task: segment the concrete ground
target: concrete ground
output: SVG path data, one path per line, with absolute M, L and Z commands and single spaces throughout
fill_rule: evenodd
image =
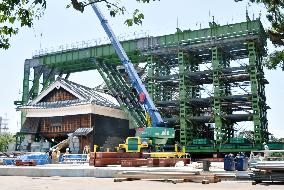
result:
M 109 178 L 71 177 L 35 177 L 13 176 L 0 176 L 0 190 L 42 190 L 46 189 L 59 190 L 92 190 L 96 189 L 101 190 L 163 190 L 180 190 L 184 189 L 197 190 L 202 190 L 206 189 L 215 190 L 226 190 L 230 189 L 239 190 L 284 190 L 284 183 L 279 184 L 265 183 L 253 185 L 248 181 L 225 181 L 218 183 L 207 184 L 205 185 L 198 183 L 183 183 L 173 184 L 168 182 L 152 181 L 143 181 L 145 180 L 137 181 L 113 182 L 113 179 Z

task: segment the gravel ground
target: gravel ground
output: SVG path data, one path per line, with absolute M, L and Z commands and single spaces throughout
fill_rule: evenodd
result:
M 215 190 L 227 190 L 231 189 L 238 190 L 243 190 L 247 189 L 252 190 L 284 190 L 284 183 L 265 183 L 253 185 L 248 181 L 225 181 L 218 183 L 206 184 L 206 185 L 198 183 L 183 183 L 173 184 L 168 182 L 154 181 L 147 181 L 145 180 L 135 181 L 113 182 L 113 179 L 107 178 L 95 178 L 67 177 L 34 177 L 12 176 L 0 176 L 0 190 L 42 190 L 46 189 L 59 190 L 179 190 L 183 189 L 190 190 L 202 190 L 206 189 Z

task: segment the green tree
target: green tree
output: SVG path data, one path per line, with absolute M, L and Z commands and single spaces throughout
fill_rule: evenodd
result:
M 8 49 L 10 46 L 9 40 L 11 36 L 16 35 L 21 27 L 32 27 L 34 19 L 39 19 L 43 15 L 45 10 L 47 6 L 47 0 L 2 0 L 0 3 L 0 49 Z M 110 16 L 114 17 L 119 14 L 124 14 L 126 10 L 124 6 L 119 3 L 119 0 L 98 0 L 86 1 L 70 0 L 70 4 L 67 5 L 67 8 L 72 7 L 77 11 L 84 12 L 85 7 L 93 3 L 102 3 L 108 8 Z M 142 24 L 142 20 L 144 19 L 144 15 L 137 8 L 133 12 L 132 17 L 127 19 L 124 23 L 131 27 L 134 24 Z M 156 0 L 136 0 L 136 2 L 141 3 L 149 3 Z
M 283 50 L 284 40 L 284 0 L 246 0 L 252 3 L 255 3 L 262 4 L 266 7 L 267 11 L 267 13 L 266 17 L 271 24 L 271 27 L 267 30 L 267 34 L 268 34 L 270 39 L 277 49 L 272 53 L 268 56 L 266 63 L 267 68 L 271 69 L 275 69 L 279 67 L 283 70 L 284 70 L 284 54 Z M 244 1 L 242 0 L 235 0 L 235 2 Z
M 9 40 L 11 36 L 17 34 L 20 28 L 25 26 L 30 27 L 32 26 L 34 19 L 38 19 L 42 16 L 47 5 L 47 0 L 2 0 L 0 3 L 0 49 L 8 49 L 10 46 Z M 267 31 L 268 34 L 271 40 L 277 48 L 279 49 L 269 55 L 267 60 L 266 65 L 269 69 L 275 69 L 279 67 L 284 71 L 284 54 L 283 50 L 284 40 L 284 15 L 283 11 L 284 5 L 284 0 L 234 0 L 235 2 L 244 1 L 265 5 L 268 14 L 266 16 L 271 23 L 271 27 Z M 80 12 L 84 12 L 85 7 L 93 3 L 103 3 L 108 9 L 110 15 L 114 17 L 119 14 L 125 14 L 126 8 L 122 5 L 121 5 L 119 0 L 94 0 L 90 1 L 84 0 L 79 1 L 77 0 L 70 0 L 70 2 L 67 6 L 67 8 L 72 7 Z M 127 19 L 125 22 L 128 26 L 135 24 L 141 24 L 145 16 L 137 9 L 133 11 L 132 17 Z M 136 0 L 136 2 L 141 3 L 149 3 L 156 0 Z
M 14 140 L 16 140 L 14 135 L 10 134 L 1 134 L 0 137 L 0 151 L 3 152 L 7 151 L 8 145 L 9 143 L 14 142 L 16 141 Z

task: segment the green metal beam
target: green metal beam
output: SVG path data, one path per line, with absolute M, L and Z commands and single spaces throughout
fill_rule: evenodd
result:
M 43 72 L 43 80 L 42 91 L 46 89 L 55 79 L 55 73 L 54 75 L 55 69 L 53 66 L 51 69 L 48 69 Z
M 135 122 L 138 120 L 134 118 L 133 115 L 127 106 L 124 102 L 117 98 L 118 101 L 120 105 L 120 107 L 124 112 L 129 120 L 130 124 L 130 126 L 134 128 L 138 128 L 139 127 L 139 123 Z M 108 88 L 114 96 L 117 92 L 115 86 L 114 88 L 114 83 L 112 83 L 108 76 L 104 71 L 99 65 L 96 65 L 96 67 L 98 71 L 102 77 Z
M 220 97 L 222 96 L 222 89 L 223 91 L 220 81 L 220 71 L 219 71 L 221 67 L 220 63 L 221 61 L 221 57 L 220 50 L 217 48 L 219 47 L 216 47 L 212 48 L 212 60 L 213 74 L 213 78 L 214 98 L 214 110 L 215 126 L 216 144 L 221 144 L 223 141 L 222 127 L 223 125 L 221 116 L 222 114 L 221 101 Z
M 181 44 L 185 45 L 188 44 L 198 44 L 206 42 L 210 42 L 214 39 L 232 39 L 239 38 L 247 36 L 259 35 L 261 40 L 261 38 L 265 39 L 265 32 L 261 23 L 259 20 L 255 20 L 239 23 L 226 25 L 217 27 L 191 31 L 192 30 L 186 30 L 173 34 L 148 38 L 143 38 L 126 41 L 121 42 L 123 47 L 127 53 L 130 59 L 134 63 L 138 63 L 140 59 L 140 61 L 147 61 L 147 58 L 141 56 L 141 52 L 147 52 L 154 47 L 159 48 L 169 48 L 174 47 Z M 65 63 L 69 65 L 76 62 L 78 64 L 73 64 L 73 68 L 80 69 L 84 69 L 78 65 L 80 65 L 80 61 L 85 60 L 91 58 L 100 58 L 105 60 L 110 63 L 119 63 L 119 61 L 115 61 L 115 59 L 118 60 L 117 56 L 111 44 L 107 44 L 103 45 L 100 45 L 93 47 L 81 49 L 70 50 L 63 52 L 59 52 L 46 55 L 39 57 L 41 64 L 58 67 Z M 91 61 L 89 65 L 92 65 Z
M 163 97 L 162 90 L 162 85 L 159 83 L 155 82 L 155 89 L 154 98 L 154 102 L 159 101 L 161 101 Z M 155 63 L 154 67 L 155 77 L 163 76 L 162 75 L 163 63 L 158 60 L 156 60 Z
M 134 89 L 130 86 L 129 82 L 125 80 L 125 79 L 119 72 L 114 65 L 107 65 L 105 64 L 106 67 L 109 68 L 110 74 L 109 72 L 110 76 L 113 76 L 115 83 L 122 87 L 120 92 L 124 93 L 121 95 L 129 100 L 128 101 L 127 103 L 129 110 L 130 108 L 139 119 L 136 121 L 139 123 L 140 127 L 143 126 L 145 126 L 145 116 L 143 110 L 142 112 L 142 108 L 138 102 L 138 96 L 135 95 Z
M 223 136 L 223 141 L 227 143 L 231 141 L 229 140 L 234 137 L 234 132 L 233 123 L 229 122 L 230 121 L 223 120 L 223 126 L 222 130 Z M 230 67 L 230 63 L 229 56 L 231 55 L 227 55 L 223 50 L 221 58 L 221 68 L 228 68 Z M 223 81 L 221 84 L 223 89 L 221 95 L 224 96 L 229 96 L 232 94 L 231 91 L 231 86 L 230 84 Z M 226 114 L 232 114 L 232 108 L 228 107 L 222 107 L 222 111 Z M 222 74 L 223 76 L 223 73 Z
M 265 98 L 264 91 L 264 86 L 262 83 L 262 78 L 261 72 L 263 72 L 262 69 L 262 65 L 261 65 L 259 52 L 257 51 L 257 47 L 255 42 L 252 41 L 248 43 L 249 60 L 250 72 L 251 87 L 252 97 L 253 119 L 254 125 L 254 142 L 256 143 L 260 143 L 267 142 L 268 140 L 268 134 L 266 114 L 265 101 L 263 98 Z
M 30 64 L 27 62 L 25 62 L 24 67 L 24 71 L 23 88 L 22 101 L 22 105 L 24 105 L 28 103 L 29 99 L 29 85 L 30 69 Z M 21 112 L 21 125 L 22 127 L 24 123 L 26 118 L 26 114 L 25 112 Z
M 114 97 L 118 100 L 122 108 L 122 109 L 126 110 L 127 116 L 132 124 L 132 128 L 136 128 L 145 126 L 145 117 L 141 110 L 138 110 L 137 105 L 134 104 L 137 100 L 137 99 L 132 93 L 132 92 L 131 88 L 127 85 L 127 83 L 119 73 L 119 72 L 114 70 L 111 65 L 103 64 L 98 64 L 98 65 L 102 71 L 100 71 L 101 74 L 104 73 L 103 76 L 104 80 L 108 86 L 109 89 L 113 89 L 112 93 L 113 93 Z
M 178 54 L 179 72 L 179 106 L 180 114 L 179 113 L 180 120 L 180 142 L 182 145 L 186 145 L 188 142 L 189 141 L 188 136 L 188 121 L 186 120 L 188 112 L 187 99 L 187 80 L 186 75 L 188 67 L 188 63 L 186 55 L 184 52 L 180 51 Z
M 191 121 L 189 122 L 188 123 L 187 129 L 188 131 L 188 139 L 187 144 L 192 144 L 194 138 L 204 138 L 202 137 L 198 137 L 197 130 L 200 126 L 195 124 L 195 123 Z M 199 98 L 199 85 L 194 84 L 192 81 L 188 81 L 187 87 L 187 91 L 188 97 L 187 101 L 191 100 L 189 99 Z M 188 72 L 194 72 L 198 71 L 198 65 L 202 62 L 193 55 L 191 53 L 188 58 L 189 62 L 188 69 L 187 67 Z M 188 105 L 187 117 L 192 117 L 200 114 L 197 108 L 191 105 L 189 107 Z
M 147 69 L 147 73 L 148 75 L 147 80 L 148 78 L 147 83 L 147 90 L 151 98 L 154 99 L 155 89 L 154 72 L 154 59 L 152 55 L 147 58 L 148 71 Z
M 38 96 L 40 84 L 40 78 L 42 75 L 42 71 L 43 67 L 40 68 L 36 67 L 38 68 L 34 68 L 34 73 L 33 82 L 32 80 L 33 84 L 32 87 L 29 92 L 29 97 L 31 97 L 31 99 L 35 99 Z
M 166 85 L 162 85 L 163 96 L 163 100 L 166 101 L 168 101 L 172 99 L 173 92 L 173 88 L 172 87 L 168 88 L 170 87 L 166 87 Z M 171 70 L 170 66 L 164 63 L 162 69 L 162 76 L 169 76 L 171 73 L 170 68 Z

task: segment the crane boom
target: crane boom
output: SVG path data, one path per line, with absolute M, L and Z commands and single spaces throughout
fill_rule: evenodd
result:
M 100 21 L 102 26 L 103 27 L 111 42 L 115 50 L 125 69 L 127 73 L 132 86 L 137 92 L 139 95 L 142 94 L 144 95 L 144 99 L 142 103 L 145 109 L 148 113 L 151 119 L 152 125 L 147 128 L 147 136 L 165 138 L 174 138 L 174 129 L 172 128 L 165 128 L 165 124 L 159 112 L 141 80 L 136 71 L 134 67 L 123 48 L 119 41 L 116 37 L 109 24 L 107 20 L 103 15 L 97 5 L 93 0 L 89 0 L 93 9 Z
M 161 126 L 165 123 L 164 122 L 162 118 L 154 104 L 150 96 L 142 82 L 135 69 L 128 57 L 122 46 L 116 37 L 110 26 L 97 6 L 95 2 L 94 4 L 93 2 L 92 7 L 99 19 L 113 46 L 126 71 L 128 74 L 131 83 L 138 93 L 138 94 L 143 93 L 144 93 L 145 97 L 144 105 L 146 110 L 147 110 L 152 120 L 152 125 L 153 127 L 157 126 Z

